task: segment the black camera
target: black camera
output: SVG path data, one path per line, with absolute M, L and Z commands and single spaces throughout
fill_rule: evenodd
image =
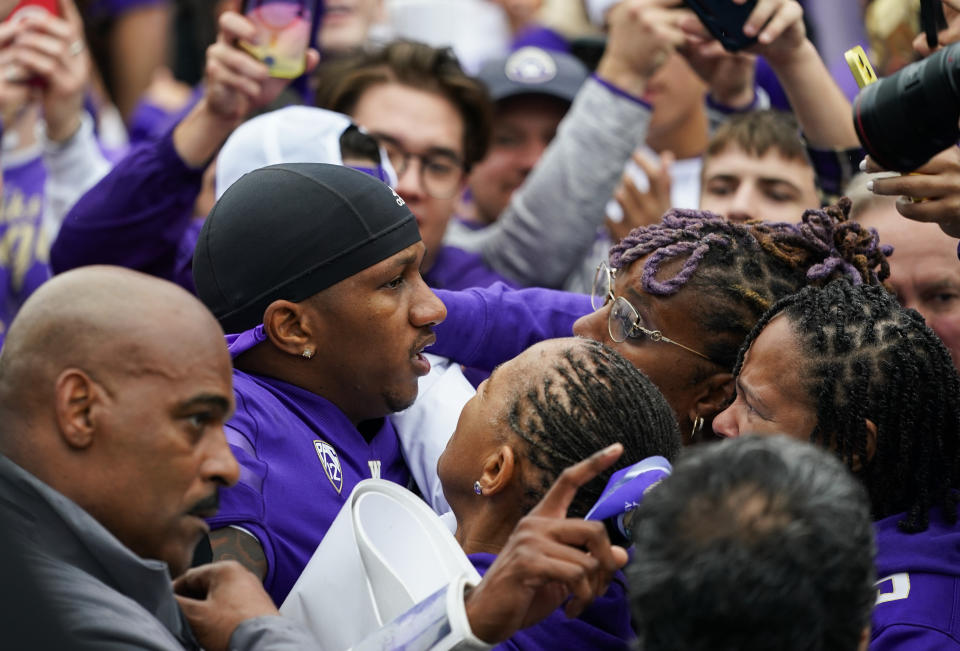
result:
M 854 126 L 862 145 L 874 160 L 886 169 L 902 172 L 914 171 L 938 153 L 957 143 L 960 133 L 960 43 L 955 43 L 920 61 L 910 64 L 894 74 L 864 87 L 855 99 L 853 105 Z

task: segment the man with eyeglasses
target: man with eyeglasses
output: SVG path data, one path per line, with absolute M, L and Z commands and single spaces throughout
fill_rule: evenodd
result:
M 397 173 L 396 190 L 414 214 L 427 250 L 421 270 L 429 286 L 451 289 L 490 285 L 498 281 L 517 285 L 487 265 L 479 254 L 443 245 L 444 236 L 471 167 L 482 158 L 487 148 L 491 117 L 490 103 L 482 86 L 464 73 L 451 51 L 408 41 L 396 41 L 377 51 L 366 53 L 332 66 L 325 72 L 317 92 L 317 105 L 346 114 L 378 140 Z

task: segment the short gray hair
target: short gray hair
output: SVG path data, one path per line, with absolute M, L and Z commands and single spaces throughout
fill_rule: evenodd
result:
M 745 437 L 695 449 L 678 463 L 674 473 L 644 500 L 634 518 L 635 557 L 628 570 L 634 616 L 643 651 L 682 649 L 689 651 L 806 651 L 811 650 L 854 651 L 868 622 L 875 598 L 874 541 L 868 499 L 862 486 L 836 458 L 814 445 L 779 437 Z

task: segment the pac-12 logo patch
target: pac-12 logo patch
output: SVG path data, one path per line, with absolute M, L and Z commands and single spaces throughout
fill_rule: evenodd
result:
M 341 492 L 343 480 L 340 462 L 336 450 L 329 444 L 321 440 L 314 440 L 315 449 L 322 464 L 325 472 L 329 480 L 337 492 Z

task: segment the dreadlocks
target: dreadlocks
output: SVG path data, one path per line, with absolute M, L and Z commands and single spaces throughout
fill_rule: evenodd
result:
M 773 303 L 807 285 L 822 285 L 836 277 L 847 277 L 854 283 L 878 284 L 890 276 L 886 257 L 893 249 L 879 245 L 876 231 L 848 220 L 850 201 L 844 198 L 837 205 L 805 212 L 799 225 L 756 222 L 736 225 L 708 212 L 689 210 L 670 210 L 659 224 L 635 229 L 610 250 L 610 266 L 615 269 L 625 268 L 638 259 L 647 256 L 641 280 L 646 293 L 663 296 L 672 295 L 685 286 L 695 287 L 701 294 L 701 320 L 708 337 L 702 348 L 710 359 L 727 368 L 732 368 L 740 345 L 757 320 Z M 671 262 L 683 263 L 671 277 L 662 278 Z
M 672 410 L 661 393 L 645 375 L 618 353 L 593 340 L 577 339 L 563 353 L 556 363 L 547 371 L 545 380 L 517 397 L 507 409 L 510 429 L 528 444 L 527 459 L 541 471 L 538 485 L 526 485 L 524 512 L 530 511 L 564 469 L 614 442 L 622 442 L 626 451 L 615 465 L 580 489 L 570 509 L 571 516 L 583 517 L 599 497 L 610 476 L 617 470 L 654 455 L 660 455 L 672 460 L 678 455 L 681 445 L 677 426 Z
M 745 352 L 769 321 L 782 312 L 790 321 L 807 364 L 799 373 L 817 413 L 817 423 L 810 440 L 830 449 L 859 474 L 869 493 L 875 520 L 906 512 L 898 527 L 910 533 L 926 530 L 931 507 L 941 506 L 949 523 L 956 522 L 958 474 L 960 461 L 960 379 L 945 346 L 915 310 L 902 308 L 891 294 L 876 286 L 855 286 L 839 279 L 820 289 L 810 287 L 780 301 L 760 319 L 744 343 L 734 373 L 739 374 Z M 876 426 L 876 452 L 868 459 L 867 446 L 868 436 L 867 419 Z

